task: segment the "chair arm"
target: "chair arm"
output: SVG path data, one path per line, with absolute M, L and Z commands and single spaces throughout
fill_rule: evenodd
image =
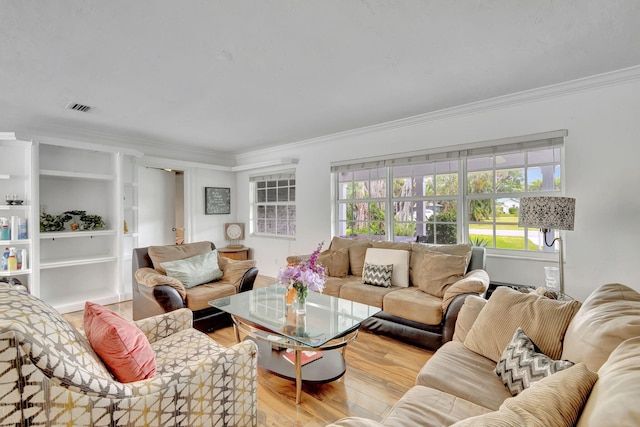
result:
M 163 373 L 152 378 L 126 384 L 132 389 L 134 396 L 151 395 L 159 390 L 174 387 L 178 389 L 190 389 L 184 385 L 192 383 L 197 379 L 208 378 L 212 375 L 225 378 L 223 386 L 224 392 L 232 396 L 217 396 L 221 400 L 226 398 L 238 402 L 242 402 L 248 406 L 247 411 L 257 411 L 257 356 L 258 352 L 256 344 L 248 339 L 229 347 L 220 347 L 220 351 L 214 354 L 203 352 L 203 356 L 195 360 L 185 361 L 183 365 L 178 366 L 175 371 Z M 209 380 L 206 385 L 211 386 Z
M 447 307 L 457 295 L 469 293 L 481 295 L 487 290 L 490 280 L 485 270 L 477 269 L 469 272 L 462 278 L 447 288 L 444 293 L 442 305 L 443 313 L 447 311 Z
M 186 303 L 178 292 L 173 286 L 167 285 L 157 285 L 151 288 L 137 283 L 139 293 L 151 303 L 155 303 L 164 313 L 168 312 L 186 307 Z
M 238 288 L 238 292 L 242 292 L 249 291 L 253 289 L 254 283 L 258 274 L 258 268 L 252 267 L 246 271 L 242 277 L 239 284 Z
M 146 267 L 136 270 L 135 275 L 135 279 L 139 284 L 149 288 L 153 288 L 159 285 L 166 285 L 174 288 L 180 296 L 183 301 L 186 297 L 186 290 L 183 284 L 177 279 L 161 274 L 157 270 Z
M 146 318 L 133 322 L 145 335 L 150 342 L 154 342 L 183 330 L 189 329 L 193 327 L 193 314 L 191 310 L 185 308 L 182 308 L 163 314 Z

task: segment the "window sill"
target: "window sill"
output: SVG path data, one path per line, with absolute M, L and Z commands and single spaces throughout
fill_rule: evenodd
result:
M 296 240 L 296 236 L 286 236 L 271 234 L 251 233 L 250 232 L 250 237 L 255 238 L 264 238 L 273 239 L 292 240 Z
M 517 260 L 534 261 L 546 263 L 551 261 L 558 262 L 559 252 L 518 252 L 506 250 L 487 248 L 486 253 L 488 258 L 510 259 Z M 565 260 L 566 258 L 566 252 L 565 254 Z

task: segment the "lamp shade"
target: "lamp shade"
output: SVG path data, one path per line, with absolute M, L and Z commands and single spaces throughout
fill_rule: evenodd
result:
M 543 229 L 549 229 L 574 230 L 575 202 L 575 198 L 563 197 L 539 196 L 537 197 L 524 197 L 520 199 L 519 218 L 518 225 L 521 227 L 533 227 Z

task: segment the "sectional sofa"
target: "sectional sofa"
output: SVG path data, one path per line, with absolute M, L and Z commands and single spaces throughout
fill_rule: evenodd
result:
M 409 427 L 462 426 L 566 426 L 591 427 L 640 425 L 640 407 L 636 399 L 640 394 L 640 294 L 629 287 L 619 284 L 607 284 L 594 291 L 582 305 L 576 301 L 558 301 L 534 294 L 524 294 L 506 287 L 498 288 L 489 300 L 471 296 L 466 298 L 458 318 L 453 340 L 442 346 L 428 361 L 417 376 L 416 383 L 380 421 L 354 417 L 337 420 L 331 427 L 362 427 L 405 426 Z
M 442 245 L 349 239 L 334 236 L 328 249 L 320 254 L 319 261 L 327 270 L 328 276 L 323 293 L 334 296 L 379 307 L 382 311 L 362 324 L 363 328 L 375 333 L 389 336 L 425 348 L 434 350 L 452 339 L 457 315 L 466 295 L 483 295 L 489 284 L 489 277 L 484 269 L 486 264 L 485 249 L 466 244 L 454 245 Z M 372 266 L 391 266 L 391 286 L 378 286 L 367 283 L 366 270 Z M 298 263 L 309 255 L 288 256 L 288 263 Z

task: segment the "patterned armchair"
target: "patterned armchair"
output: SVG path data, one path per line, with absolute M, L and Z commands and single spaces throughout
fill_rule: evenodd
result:
M 9 287 L 0 286 L 0 426 L 203 426 L 257 426 L 257 352 L 254 343 L 244 342 L 228 348 L 221 346 L 204 334 L 192 328 L 192 312 L 186 308 L 135 322 L 148 338 L 155 353 L 157 370 L 154 378 L 130 383 L 119 383 L 111 374 L 91 347 L 86 337 L 72 326 L 52 307 L 35 297 Z

